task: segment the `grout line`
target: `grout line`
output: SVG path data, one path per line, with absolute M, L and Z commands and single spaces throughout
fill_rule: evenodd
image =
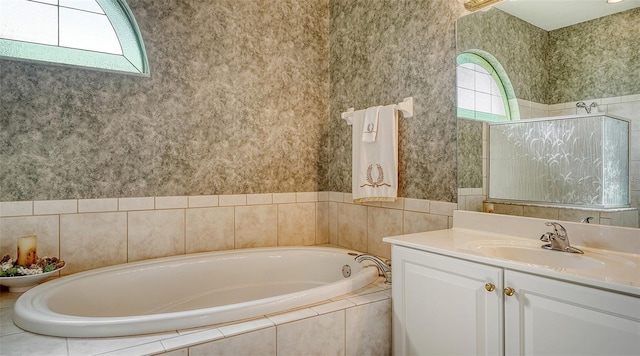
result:
M 125 218 L 126 226 L 126 261 L 129 262 L 129 239 L 129 213 L 127 210 Z
M 62 216 L 58 215 L 58 256 L 61 260 L 62 258 L 62 254 L 61 256 L 62 249 L 62 245 L 61 226 L 61 217 Z M 60 273 L 57 274 L 60 275 Z
M 280 246 L 280 226 L 279 222 L 280 214 L 280 204 L 276 204 L 276 222 L 275 220 L 276 228 L 276 246 Z
M 346 356 L 347 353 L 347 336 L 346 334 L 348 329 L 347 322 L 347 316 L 346 309 L 343 309 L 342 311 L 343 313 L 344 319 L 344 326 L 343 351 Z

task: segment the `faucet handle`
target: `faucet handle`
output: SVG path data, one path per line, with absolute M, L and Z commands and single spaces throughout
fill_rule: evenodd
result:
M 559 238 L 563 240 L 567 239 L 567 232 L 565 228 L 559 223 L 555 222 L 546 222 L 545 225 L 548 226 L 553 226 L 554 230 L 554 234 Z
M 546 242 L 551 242 L 551 235 L 554 233 L 548 232 L 546 233 L 544 233 L 540 238 L 541 241 Z
M 546 222 L 545 225 L 549 226 L 553 226 L 555 232 L 548 232 L 542 235 L 540 240 L 551 243 L 540 246 L 546 249 L 553 250 L 557 250 L 565 252 L 578 253 L 582 254 L 584 252 L 574 247 L 570 246 L 569 238 L 566 229 L 560 224 L 556 222 Z

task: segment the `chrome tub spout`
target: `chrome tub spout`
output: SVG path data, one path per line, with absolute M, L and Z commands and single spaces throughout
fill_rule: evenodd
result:
M 361 254 L 355 257 L 355 262 L 361 263 L 366 260 L 373 262 L 376 265 L 380 272 L 380 275 L 385 277 L 385 284 L 391 284 L 391 269 L 389 264 L 381 259 L 372 255 L 368 254 Z

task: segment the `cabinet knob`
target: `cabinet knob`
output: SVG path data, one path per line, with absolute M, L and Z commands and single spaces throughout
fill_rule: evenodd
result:
M 504 290 L 505 295 L 509 296 L 513 296 L 515 294 L 515 290 L 514 289 L 510 287 L 506 287 Z
M 489 292 L 491 292 L 495 290 L 495 285 L 489 282 L 485 283 L 485 289 Z

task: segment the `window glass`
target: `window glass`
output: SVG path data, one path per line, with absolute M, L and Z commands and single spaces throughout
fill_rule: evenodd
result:
M 118 38 L 106 15 L 89 12 L 81 10 L 70 9 L 60 7 L 59 18 L 59 46 L 116 54 L 122 54 L 122 52 Z
M 103 10 L 95 1 L 91 0 L 60 0 L 59 3 L 60 6 L 75 9 L 104 14 Z
M 35 1 L 19 0 L 0 0 L 0 58 L 25 60 L 77 66 L 145 75 L 149 74 L 148 62 L 142 38 L 132 13 L 124 0 L 39 0 Z
M 458 117 L 486 121 L 506 121 L 519 119 L 517 105 L 511 105 L 510 101 L 515 103 L 515 96 L 510 83 L 506 74 L 495 58 L 487 54 L 488 59 L 476 53 L 465 53 L 458 56 L 457 75 L 457 95 Z
M 42 3 L 53 5 L 58 5 L 58 0 L 33 0 L 33 2 L 37 2 Z M 9 0 L 2 0 L 5 1 L 11 1 Z
M 57 7 L 42 3 L 23 0 L 4 0 L 0 2 L 0 37 L 13 40 L 38 43 L 52 45 L 57 45 L 58 37 L 58 14 Z

